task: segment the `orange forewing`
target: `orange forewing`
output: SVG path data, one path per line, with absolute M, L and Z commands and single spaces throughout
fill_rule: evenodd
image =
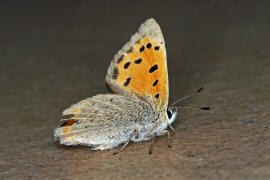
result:
M 116 84 L 123 89 L 124 89 L 132 94 L 136 94 L 143 97 L 144 95 L 150 96 L 154 99 L 157 109 L 162 109 L 167 108 L 168 90 L 167 66 L 166 63 L 166 55 L 163 48 L 166 46 L 161 46 L 156 42 L 148 37 L 143 37 L 131 50 L 131 51 L 124 56 L 122 61 L 116 64 L 118 71 L 118 75 L 115 81 Z

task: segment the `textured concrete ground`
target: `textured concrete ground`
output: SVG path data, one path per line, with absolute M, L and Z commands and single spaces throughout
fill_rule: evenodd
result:
M 65 179 L 102 179 L 106 177 L 114 179 L 126 178 L 177 179 L 270 179 L 270 116 L 269 112 L 270 102 L 270 14 L 268 1 L 237 1 L 216 1 L 206 0 L 193 2 L 186 0 L 177 4 L 153 1 L 106 3 L 95 4 L 85 1 L 70 2 L 66 1 L 46 1 L 42 3 L 35 1 L 30 2 L 0 1 L 0 115 L 0 179 L 50 179 L 54 178 Z M 152 155 L 148 154 L 149 142 L 135 143 L 129 145 L 117 156 L 111 155 L 116 149 L 104 151 L 91 151 L 85 147 L 66 147 L 56 144 L 53 139 L 53 132 L 61 116 L 61 111 L 70 105 L 84 98 L 107 91 L 103 81 L 111 59 L 117 51 L 137 29 L 141 23 L 152 16 L 160 23 L 166 40 L 170 82 L 170 101 L 196 89 L 203 84 L 205 91 L 190 102 L 194 106 L 209 106 L 213 109 L 208 112 L 196 110 L 182 110 L 177 120 L 173 125 L 176 130 L 171 137 L 173 149 L 168 149 L 166 137 L 161 137 L 155 142 Z

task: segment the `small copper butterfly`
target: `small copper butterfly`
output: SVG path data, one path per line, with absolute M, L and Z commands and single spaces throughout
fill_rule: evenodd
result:
M 123 145 L 119 152 L 131 141 L 136 142 L 150 140 L 157 136 L 163 135 L 168 133 L 167 127 L 173 123 L 177 115 L 177 108 L 168 108 L 168 98 L 169 94 L 167 64 L 165 42 L 160 27 L 156 21 L 152 18 L 147 20 L 141 25 L 139 29 L 114 57 L 109 67 L 106 77 L 106 82 L 111 89 L 116 94 L 100 94 L 83 100 L 63 111 L 63 122 L 54 132 L 54 136 L 61 144 L 68 145 L 85 145 L 91 147 L 92 150 L 101 150 L 110 149 L 122 144 Z

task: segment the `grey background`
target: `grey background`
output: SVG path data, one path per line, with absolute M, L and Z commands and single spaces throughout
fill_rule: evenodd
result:
M 100 179 L 107 177 L 114 179 L 124 178 L 213 179 L 269 179 L 270 175 L 270 122 L 269 118 L 270 94 L 270 23 L 269 1 L 214 1 L 210 0 L 194 1 L 180 1 L 176 2 L 154 1 L 100 1 L 95 3 L 88 1 L 0 1 L 0 158 L 0 179 L 30 178 L 39 179 L 59 178 L 64 179 Z M 129 145 L 117 156 L 111 155 L 116 149 L 104 151 L 91 151 L 85 147 L 65 147 L 56 144 L 53 139 L 53 131 L 61 117 L 61 111 L 80 100 L 101 93 L 108 92 L 105 86 L 105 74 L 113 56 L 129 39 L 132 34 L 136 32 L 140 24 L 150 17 L 155 18 L 161 26 L 166 42 L 170 83 L 170 102 L 204 85 L 205 91 L 190 102 L 194 106 L 209 106 L 213 109 L 208 112 L 196 110 L 182 110 L 177 120 L 173 125 L 177 131 L 171 135 L 173 149 L 167 148 L 167 137 L 160 137 L 155 143 L 152 156 L 148 154 L 149 142 L 135 143 Z

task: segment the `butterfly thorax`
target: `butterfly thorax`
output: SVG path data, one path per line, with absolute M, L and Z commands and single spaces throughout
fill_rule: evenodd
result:
M 137 129 L 137 133 L 132 140 L 132 141 L 136 142 L 144 140 L 148 140 L 154 137 L 154 136 L 158 136 L 163 135 L 169 125 L 173 123 L 177 115 L 177 112 L 174 112 L 171 117 L 168 117 L 167 113 L 165 112 L 161 112 L 163 113 L 158 113 L 153 116 L 153 115 L 151 116 L 152 118 L 148 117 L 144 116 L 142 119 L 142 121 L 138 124 Z M 154 117 L 156 118 L 153 119 L 153 117 Z
M 156 125 L 152 132 L 154 136 L 155 135 L 163 135 L 164 130 L 166 130 L 168 126 L 169 125 L 173 123 L 177 115 L 177 112 L 174 112 L 171 117 L 168 117 L 168 115 L 165 111 L 165 113 L 161 113 L 160 116 L 160 117 L 157 121 Z

